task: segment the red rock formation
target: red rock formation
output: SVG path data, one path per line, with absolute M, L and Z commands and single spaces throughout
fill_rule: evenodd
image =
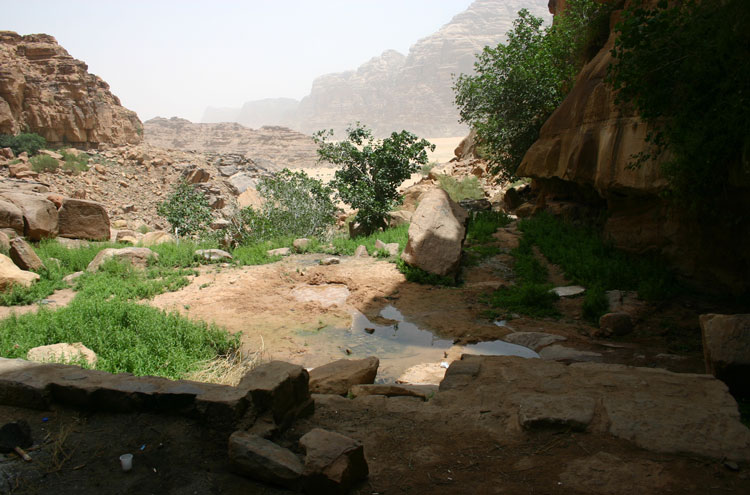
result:
M 52 145 L 69 144 L 82 147 L 96 147 L 101 143 L 118 145 L 139 143 L 142 139 L 142 125 L 136 114 L 122 106 L 118 98 L 110 92 L 108 84 L 98 77 L 87 72 L 88 66 L 83 62 L 75 59 L 50 36 L 45 34 L 37 34 L 22 36 L 10 31 L 0 31 L 0 133 L 14 134 L 27 130 L 40 134 Z

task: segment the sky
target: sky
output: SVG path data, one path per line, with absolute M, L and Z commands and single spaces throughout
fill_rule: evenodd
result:
M 332 72 L 351 70 L 390 48 L 407 55 L 410 45 L 434 32 L 471 4 L 472 0 L 74 0 L 0 0 L 0 30 L 11 30 L 21 34 L 44 33 L 52 35 L 74 57 L 87 63 L 90 71 L 106 81 L 125 107 L 137 112 L 142 121 L 158 116 L 167 117 L 177 116 L 199 123 L 206 107 L 239 107 L 245 102 L 264 98 L 287 97 L 299 99 L 308 94 L 315 77 Z

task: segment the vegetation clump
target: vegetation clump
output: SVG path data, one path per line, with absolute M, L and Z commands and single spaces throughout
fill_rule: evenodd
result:
M 30 159 L 31 167 L 35 172 L 55 172 L 59 167 L 59 162 L 54 158 L 48 155 L 43 154 L 34 156 Z
M 454 83 L 455 100 L 460 111 L 461 121 L 469 124 L 477 130 L 481 153 L 494 165 L 494 172 L 503 178 L 512 178 L 528 148 L 536 141 L 541 127 L 572 87 L 576 76 L 582 66 L 605 43 L 608 32 L 609 15 L 617 3 L 603 5 L 592 0 L 569 0 L 564 15 L 557 16 L 553 25 L 545 28 L 541 18 L 534 17 L 525 9 L 521 10 L 512 30 L 507 35 L 508 40 L 494 48 L 487 47 L 477 56 L 474 75 L 461 74 Z
M 46 140 L 41 136 L 35 133 L 21 133 L 17 135 L 0 134 L 0 148 L 10 147 L 16 156 L 24 152 L 28 153 L 29 156 L 36 155 L 40 149 L 46 148 Z
M 397 188 L 422 166 L 428 163 L 427 150 L 434 150 L 435 146 L 407 131 L 395 132 L 389 137 L 382 140 L 375 139 L 369 129 L 359 124 L 347 129 L 347 139 L 339 142 L 332 141 L 333 131 L 319 131 L 313 136 L 319 147 L 318 152 L 320 160 L 342 166 L 336 173 L 332 184 L 341 200 L 358 211 L 355 219 L 360 225 L 363 232 L 368 235 L 376 230 L 387 226 L 387 215 L 402 199 Z
M 207 199 L 203 193 L 187 182 L 181 180 L 173 189 L 169 197 L 158 205 L 157 212 L 166 218 L 177 236 L 201 235 L 206 232 L 212 218 L 210 206 Z
M 470 176 L 460 179 L 447 175 L 441 174 L 437 176 L 440 187 L 447 192 L 453 201 L 457 202 L 468 199 L 473 200 L 485 198 L 484 192 L 476 176 Z

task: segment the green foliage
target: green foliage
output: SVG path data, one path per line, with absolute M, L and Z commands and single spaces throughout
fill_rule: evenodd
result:
M 631 107 L 653 128 L 648 137 L 651 148 L 635 156 L 633 166 L 642 166 L 670 151 L 662 163 L 662 170 L 670 185 L 670 195 L 681 204 L 690 207 L 694 212 L 713 217 L 737 218 L 747 213 L 727 206 L 731 184 L 750 180 L 750 33 L 750 4 L 745 0 L 728 0 L 720 2 L 685 0 L 678 2 L 659 1 L 652 9 L 635 0 L 624 12 L 616 28 L 618 35 L 612 54 L 615 62 L 609 67 L 608 79 L 618 93 L 618 104 Z
M 239 244 L 255 243 L 281 237 L 324 237 L 335 222 L 336 207 L 331 198 L 333 191 L 329 186 L 323 184 L 320 180 L 310 177 L 305 172 L 295 172 L 285 169 L 271 177 L 264 177 L 259 181 L 258 192 L 265 202 L 260 209 L 246 208 L 240 211 L 237 221 L 239 227 L 235 231 Z
M 205 195 L 190 184 L 183 181 L 175 186 L 169 197 L 158 205 L 157 212 L 166 218 L 178 236 L 200 235 L 205 232 L 212 219 L 210 206 Z
M 617 250 L 603 241 L 599 233 L 592 228 L 567 223 L 548 214 L 543 213 L 520 222 L 519 227 L 524 234 L 523 241 L 536 245 L 550 262 L 561 267 L 568 279 L 589 289 L 598 287 L 602 290 L 638 290 L 639 296 L 647 300 L 660 300 L 674 294 L 678 289 L 674 276 L 667 269 L 662 261 L 654 257 L 631 255 Z
M 513 313 L 517 313 L 539 318 L 560 316 L 554 305 L 558 298 L 557 294 L 550 292 L 551 284 L 541 284 L 524 282 L 516 285 L 501 288 L 490 296 L 490 305 L 497 308 L 501 308 L 506 315 Z
M 510 222 L 509 217 L 502 212 L 484 211 L 477 213 L 470 218 L 467 228 L 466 242 L 470 244 L 485 243 L 492 241 L 494 233 L 500 228 L 507 226 Z
M 30 158 L 31 168 L 36 172 L 52 172 L 56 171 L 59 167 L 59 162 L 54 158 L 50 156 L 46 155 L 37 155 Z
M 446 191 L 453 201 L 458 202 L 467 199 L 480 199 L 484 198 L 484 192 L 478 181 L 477 177 L 473 176 L 466 177 L 460 180 L 448 175 L 438 175 L 438 180 L 441 188 Z
M 512 31 L 508 32 L 508 41 L 493 48 L 487 47 L 477 57 L 474 75 L 460 74 L 453 86 L 462 121 L 477 129 L 481 152 L 495 165 L 495 172 L 505 178 L 513 177 L 525 153 L 537 138 L 541 127 L 572 87 L 576 75 L 587 59 L 606 39 L 609 15 L 614 6 L 598 4 L 592 0 L 569 0 L 564 14 L 557 17 L 553 26 L 544 27 L 542 19 L 534 17 L 525 8 L 519 12 Z
M 388 138 L 381 140 L 374 139 L 370 130 L 359 124 L 347 129 L 347 139 L 339 142 L 331 141 L 334 131 L 319 131 L 313 137 L 318 146 L 319 159 L 343 167 L 336 171 L 332 185 L 336 188 L 339 198 L 358 212 L 355 219 L 367 234 L 386 227 L 387 214 L 403 200 L 396 189 L 423 165 L 428 164 L 427 149 L 433 151 L 435 146 L 407 131 L 395 132 Z
M 427 272 L 417 267 L 411 266 L 407 264 L 400 258 L 397 258 L 396 264 L 399 271 L 405 275 L 407 281 L 425 285 L 456 286 L 457 282 L 455 278 L 447 276 L 441 276 Z
M 605 290 L 599 285 L 587 288 L 584 298 L 582 309 L 583 316 L 597 325 L 600 317 L 609 311 L 609 304 Z
M 59 152 L 63 157 L 64 162 L 63 167 L 64 170 L 72 172 L 76 174 L 88 170 L 89 168 L 88 164 L 89 160 L 89 156 L 85 153 L 70 153 L 63 150 Z
M 229 352 L 239 346 L 239 342 L 215 326 L 191 321 L 174 313 L 169 314 L 148 306 L 116 299 L 86 298 L 78 296 L 70 305 L 53 312 L 43 309 L 37 313 L 10 317 L 0 322 L 0 355 L 10 358 L 25 357 L 29 348 L 61 342 L 81 342 L 96 353 L 98 357 L 97 369 L 114 373 L 129 372 L 138 375 L 154 375 L 177 379 L 196 369 L 198 363 Z
M 38 151 L 46 146 L 46 140 L 40 135 L 33 133 L 22 133 L 14 136 L 10 135 L 0 134 L 0 148 L 10 147 L 16 155 L 26 151 L 31 156 L 35 155 Z
M 419 171 L 420 173 L 423 177 L 427 177 L 430 173 L 430 171 L 438 165 L 438 162 L 434 161 L 429 163 L 428 163 L 421 166 Z
M 376 251 L 375 244 L 380 239 L 384 244 L 395 243 L 399 243 L 399 252 L 402 252 L 405 247 L 408 240 L 408 231 L 409 225 L 405 224 L 387 229 L 381 232 L 376 232 L 369 235 L 352 239 L 347 236 L 336 237 L 332 241 L 335 254 L 346 255 L 353 255 L 359 245 L 364 245 L 368 251 L 372 256 Z

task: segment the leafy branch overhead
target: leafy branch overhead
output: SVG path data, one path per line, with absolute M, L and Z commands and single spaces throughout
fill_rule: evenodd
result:
M 333 141 L 333 131 L 318 131 L 313 137 L 319 147 L 318 151 L 319 159 L 342 167 L 336 171 L 332 184 L 341 200 L 358 211 L 355 220 L 361 225 L 364 232 L 368 233 L 385 226 L 388 212 L 401 202 L 402 198 L 398 192 L 398 187 L 422 166 L 428 163 L 427 150 L 433 151 L 435 146 L 407 131 L 393 132 L 390 137 L 381 140 L 375 139 L 369 129 L 358 123 L 347 129 L 347 139 L 339 142 Z

